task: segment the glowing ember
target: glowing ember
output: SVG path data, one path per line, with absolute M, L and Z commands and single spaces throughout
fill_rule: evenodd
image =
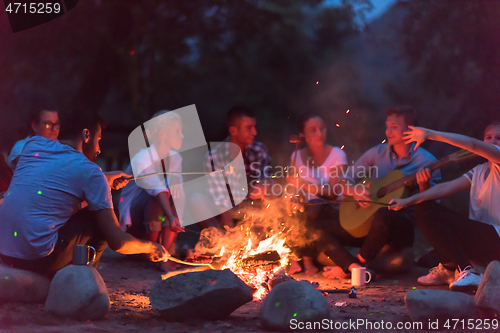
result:
M 340 149 L 344 149 L 345 145 L 342 145 Z
M 350 112 L 349 108 L 346 112 L 346 114 Z
M 381 142 L 382 144 L 386 142 L 386 139 L 385 139 Z

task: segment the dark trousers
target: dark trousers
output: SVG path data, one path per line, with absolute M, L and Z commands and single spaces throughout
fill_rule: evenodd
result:
M 495 228 L 491 225 L 481 222 L 469 219 L 460 215 L 445 207 L 434 202 L 423 202 L 415 207 L 415 215 L 418 226 L 423 234 L 434 248 L 437 256 L 440 262 L 451 268 L 453 267 L 463 269 L 471 264 L 472 261 L 484 266 L 494 260 L 500 260 L 500 238 Z
M 88 210 L 88 208 L 84 208 L 76 213 L 67 221 L 65 225 L 58 230 L 58 239 L 52 252 L 47 256 L 33 260 L 20 259 L 2 255 L 0 257 L 3 263 L 16 268 L 28 270 L 52 277 L 57 271 L 71 263 L 73 256 L 73 249 L 74 245 L 89 245 L 95 248 L 96 252 L 96 257 L 92 265 L 96 269 L 101 256 L 107 245 L 104 236 L 100 230 L 94 213 Z
M 347 273 L 349 265 L 360 262 L 344 247 L 349 246 L 361 247 L 360 254 L 365 260 L 369 261 L 375 258 L 379 251 L 387 244 L 400 247 L 407 247 L 413 245 L 414 235 L 414 231 L 412 222 L 404 212 L 399 212 L 391 211 L 386 208 L 381 208 L 376 212 L 367 236 L 360 238 L 355 238 L 340 226 L 339 211 L 331 206 L 325 205 L 325 207 L 316 219 L 308 222 L 308 227 L 314 232 L 316 239 L 316 248 L 330 258 Z

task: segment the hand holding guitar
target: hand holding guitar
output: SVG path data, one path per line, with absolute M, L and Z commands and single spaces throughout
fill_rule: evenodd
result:
M 428 168 L 420 168 L 416 174 L 416 180 L 419 187 L 420 192 L 422 192 L 430 188 L 430 186 L 429 181 L 430 181 L 432 177 L 432 173 L 430 169 Z
M 424 142 L 428 139 L 429 134 L 429 130 L 421 127 L 407 126 L 411 130 L 403 133 L 404 134 L 403 139 L 406 140 L 405 143 L 408 144 L 412 142 L 416 142 L 414 149 L 415 150 Z
M 389 203 L 388 209 L 391 210 L 397 211 L 402 209 L 412 204 L 413 202 L 412 197 L 408 197 L 410 198 L 398 199 L 392 199 Z
M 353 196 L 354 200 L 358 201 L 362 201 L 357 203 L 360 206 L 364 208 L 366 208 L 370 206 L 370 203 L 364 201 L 372 201 L 372 200 L 369 196 L 370 194 L 368 190 L 369 189 L 371 184 L 370 183 L 366 183 L 363 187 L 364 190 L 362 194 L 358 194 L 357 191 L 354 191 Z

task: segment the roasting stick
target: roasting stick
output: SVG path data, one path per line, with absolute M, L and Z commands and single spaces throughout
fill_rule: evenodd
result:
M 308 203 L 305 205 L 319 205 L 335 203 L 346 202 L 347 202 L 366 203 L 382 205 L 383 206 L 392 206 L 393 204 L 378 202 L 379 201 L 361 200 L 344 200 L 340 201 L 328 200 L 328 201 L 313 203 Z
M 177 263 L 193 266 L 207 266 L 210 268 L 215 270 L 215 269 L 211 264 L 195 263 L 191 263 L 180 260 L 169 255 L 168 254 L 167 259 Z
M 227 171 L 223 169 L 209 172 L 161 172 L 142 175 L 135 177 L 122 177 L 123 179 L 130 180 L 135 179 L 135 180 L 147 177 L 159 175 L 170 175 L 168 174 L 177 175 L 199 175 L 210 174 L 216 172 L 224 172 L 228 174 L 232 174 L 234 171 L 234 167 L 230 165 L 229 169 L 231 170 Z

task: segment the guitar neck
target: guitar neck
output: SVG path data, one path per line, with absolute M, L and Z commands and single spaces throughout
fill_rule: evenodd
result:
M 377 197 L 381 198 L 387 194 L 390 193 L 403 186 L 409 186 L 416 181 L 416 172 L 401 178 L 401 179 L 386 186 L 381 188 L 377 193 Z M 426 168 L 430 169 L 431 173 L 447 165 L 452 162 L 449 155 L 433 163 L 429 164 Z

